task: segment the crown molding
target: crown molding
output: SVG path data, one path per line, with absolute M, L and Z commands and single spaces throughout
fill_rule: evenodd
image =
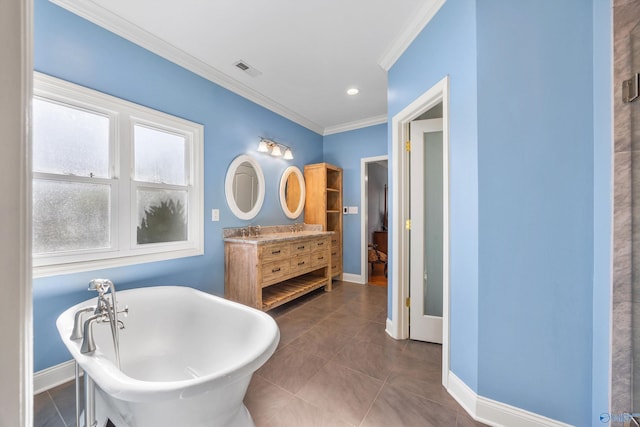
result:
M 323 136 L 349 131 L 376 125 L 382 124 L 388 122 L 388 118 L 386 114 L 385 114 L 351 122 L 349 122 L 333 126 L 326 127 L 324 130 Z
M 390 69 L 440 9 L 446 0 L 435 0 L 426 3 L 416 15 L 412 21 L 398 37 L 394 41 L 386 51 L 380 58 L 378 63 L 385 71 L 389 71 Z
M 224 88 L 290 120 L 312 131 L 322 135 L 325 129 L 320 125 L 223 73 L 215 68 L 130 22 L 96 4 L 92 1 L 74 0 L 49 0 L 53 3 L 154 53 Z

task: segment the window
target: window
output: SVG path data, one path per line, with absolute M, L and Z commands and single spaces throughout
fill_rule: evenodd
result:
M 34 84 L 33 117 L 33 258 L 35 277 L 198 255 L 203 253 L 203 126 L 51 77 L 36 73 Z

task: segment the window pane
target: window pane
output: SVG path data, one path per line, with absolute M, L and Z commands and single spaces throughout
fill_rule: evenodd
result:
M 143 244 L 164 242 L 187 241 L 187 191 L 170 191 L 146 189 L 137 191 L 138 220 L 137 235 L 137 244 Z
M 71 174 L 79 176 L 94 176 L 104 178 L 109 178 L 109 118 L 101 115 L 58 104 L 40 99 L 33 99 L 33 166 L 35 171 L 39 172 L 63 174 Z
M 75 183 L 60 181 L 40 180 L 36 179 L 33 183 L 33 253 L 38 254 L 77 250 L 108 248 L 110 244 L 110 212 L 111 208 L 110 191 L 110 185 Z
M 186 174 L 185 161 L 186 141 L 184 136 L 177 135 L 159 130 L 137 125 L 134 128 L 135 162 L 135 179 L 139 181 L 180 185 L 186 185 Z

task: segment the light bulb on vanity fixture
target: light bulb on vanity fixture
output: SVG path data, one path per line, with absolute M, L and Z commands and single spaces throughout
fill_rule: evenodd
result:
M 274 145 L 271 150 L 271 155 L 275 157 L 278 157 L 282 155 L 282 153 L 279 145 Z
M 261 139 L 258 147 L 257 151 L 262 152 L 269 152 L 269 148 L 267 143 L 265 139 Z
M 268 153 L 272 156 L 277 157 L 283 157 L 283 159 L 289 160 L 293 159 L 292 149 L 286 145 L 285 145 L 263 137 L 260 137 L 260 141 L 258 146 L 257 151 L 261 152 Z M 284 150 L 284 155 L 282 154 Z

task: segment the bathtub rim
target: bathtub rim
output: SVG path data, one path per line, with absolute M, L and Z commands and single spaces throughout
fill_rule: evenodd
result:
M 266 338 L 264 344 L 255 350 L 255 356 L 243 365 L 234 365 L 226 369 L 192 379 L 172 381 L 148 381 L 132 378 L 116 368 L 115 364 L 98 348 L 93 354 L 84 354 L 80 352 L 81 340 L 74 341 L 69 338 L 73 323 L 73 315 L 77 309 L 96 304 L 96 298 L 92 298 L 70 307 L 58 317 L 56 324 L 60 336 L 72 357 L 100 388 L 113 397 L 126 401 L 139 402 L 166 400 L 177 398 L 184 399 L 204 393 L 214 381 L 217 387 L 224 386 L 252 374 L 270 358 L 278 346 L 280 334 L 275 320 L 265 313 L 244 305 L 186 286 L 153 286 L 117 291 L 119 303 L 123 300 L 122 296 L 131 293 L 154 292 L 152 291 L 190 293 L 198 298 L 208 299 L 215 304 L 221 304 L 246 313 L 258 319 L 265 329 Z

